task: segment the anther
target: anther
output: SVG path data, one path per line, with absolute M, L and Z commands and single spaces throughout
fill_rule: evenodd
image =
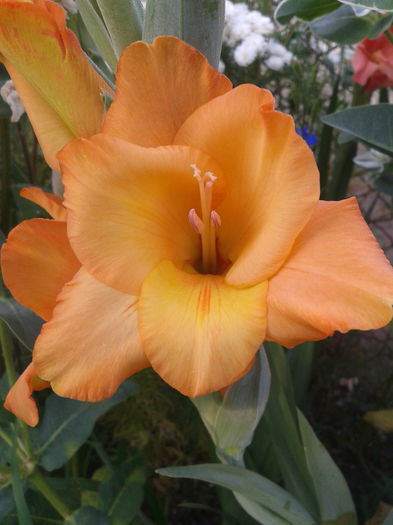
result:
M 193 164 L 190 164 L 190 166 L 193 170 L 194 171 L 193 176 L 195 178 L 199 181 L 201 181 L 201 171 L 194 162 Z
M 219 214 L 214 210 L 213 210 L 210 215 L 211 216 L 211 220 L 215 228 L 218 228 L 220 225 L 221 227 L 221 219 Z
M 198 215 L 195 210 L 196 209 L 191 209 L 188 214 L 189 223 L 192 228 L 197 234 L 202 235 L 202 234 L 204 230 L 204 226 L 203 222 Z
M 212 183 L 213 182 L 217 179 L 217 175 L 216 177 L 213 172 L 206 172 L 205 175 L 205 177 L 209 179 Z

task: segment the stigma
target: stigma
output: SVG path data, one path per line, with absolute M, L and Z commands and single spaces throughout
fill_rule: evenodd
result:
M 196 164 L 189 165 L 193 171 L 193 176 L 198 183 L 199 189 L 201 216 L 199 216 L 194 208 L 189 211 L 188 217 L 190 226 L 201 238 L 202 260 L 203 269 L 204 273 L 208 273 L 213 274 L 217 272 L 217 229 L 221 224 L 221 220 L 219 215 L 212 207 L 213 189 L 214 183 L 217 179 L 213 172 L 208 171 L 203 174 Z

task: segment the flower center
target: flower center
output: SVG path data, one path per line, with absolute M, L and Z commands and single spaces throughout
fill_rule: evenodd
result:
M 202 175 L 201 171 L 195 163 L 190 165 L 193 171 L 193 176 L 198 183 L 199 187 L 201 213 L 202 217 L 199 216 L 194 208 L 190 210 L 188 216 L 191 227 L 201 238 L 202 260 L 203 269 L 204 273 L 213 274 L 217 272 L 217 252 L 216 231 L 221 223 L 220 215 L 214 210 L 212 210 L 212 201 L 214 181 L 218 178 L 211 172 L 206 172 Z

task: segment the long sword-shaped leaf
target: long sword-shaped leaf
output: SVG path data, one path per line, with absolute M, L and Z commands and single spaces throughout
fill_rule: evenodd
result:
M 221 52 L 224 21 L 225 0 L 147 0 L 143 32 L 143 40 L 150 42 L 158 35 L 168 35 L 175 36 L 184 40 L 202 52 L 213 66 L 217 68 Z
M 140 0 L 96 0 L 102 14 L 107 29 L 109 33 L 116 56 L 119 58 L 122 52 L 129 44 L 142 38 L 142 30 L 144 10 Z
M 231 490 L 253 501 L 287 521 L 292 525 L 316 525 L 314 520 L 303 506 L 293 496 L 283 489 L 269 480 L 252 471 L 231 465 L 209 464 L 204 465 L 200 465 L 164 468 L 157 471 L 160 474 L 177 478 L 188 478 L 201 480 L 215 484 Z
M 109 33 L 103 21 L 92 5 L 89 0 L 76 0 L 77 6 L 83 21 L 90 35 L 102 56 L 114 73 L 116 71 L 117 65 L 117 59 Z
M 339 523 L 343 522 L 347 525 L 357 525 L 356 513 L 351 495 L 345 480 L 342 474 L 326 450 L 316 436 L 306 419 L 300 411 L 298 411 L 298 418 L 301 435 L 305 451 L 308 468 L 314 483 L 319 506 L 319 512 L 322 524 Z

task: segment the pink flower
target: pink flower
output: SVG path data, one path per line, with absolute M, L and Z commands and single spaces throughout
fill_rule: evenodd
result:
M 367 38 L 362 41 L 357 45 L 353 58 L 352 64 L 354 71 L 354 81 L 363 86 L 368 91 L 372 91 L 379 88 L 393 86 L 393 45 L 386 36 L 385 34 L 382 34 L 375 39 L 371 40 Z M 389 31 L 393 34 L 393 25 Z

